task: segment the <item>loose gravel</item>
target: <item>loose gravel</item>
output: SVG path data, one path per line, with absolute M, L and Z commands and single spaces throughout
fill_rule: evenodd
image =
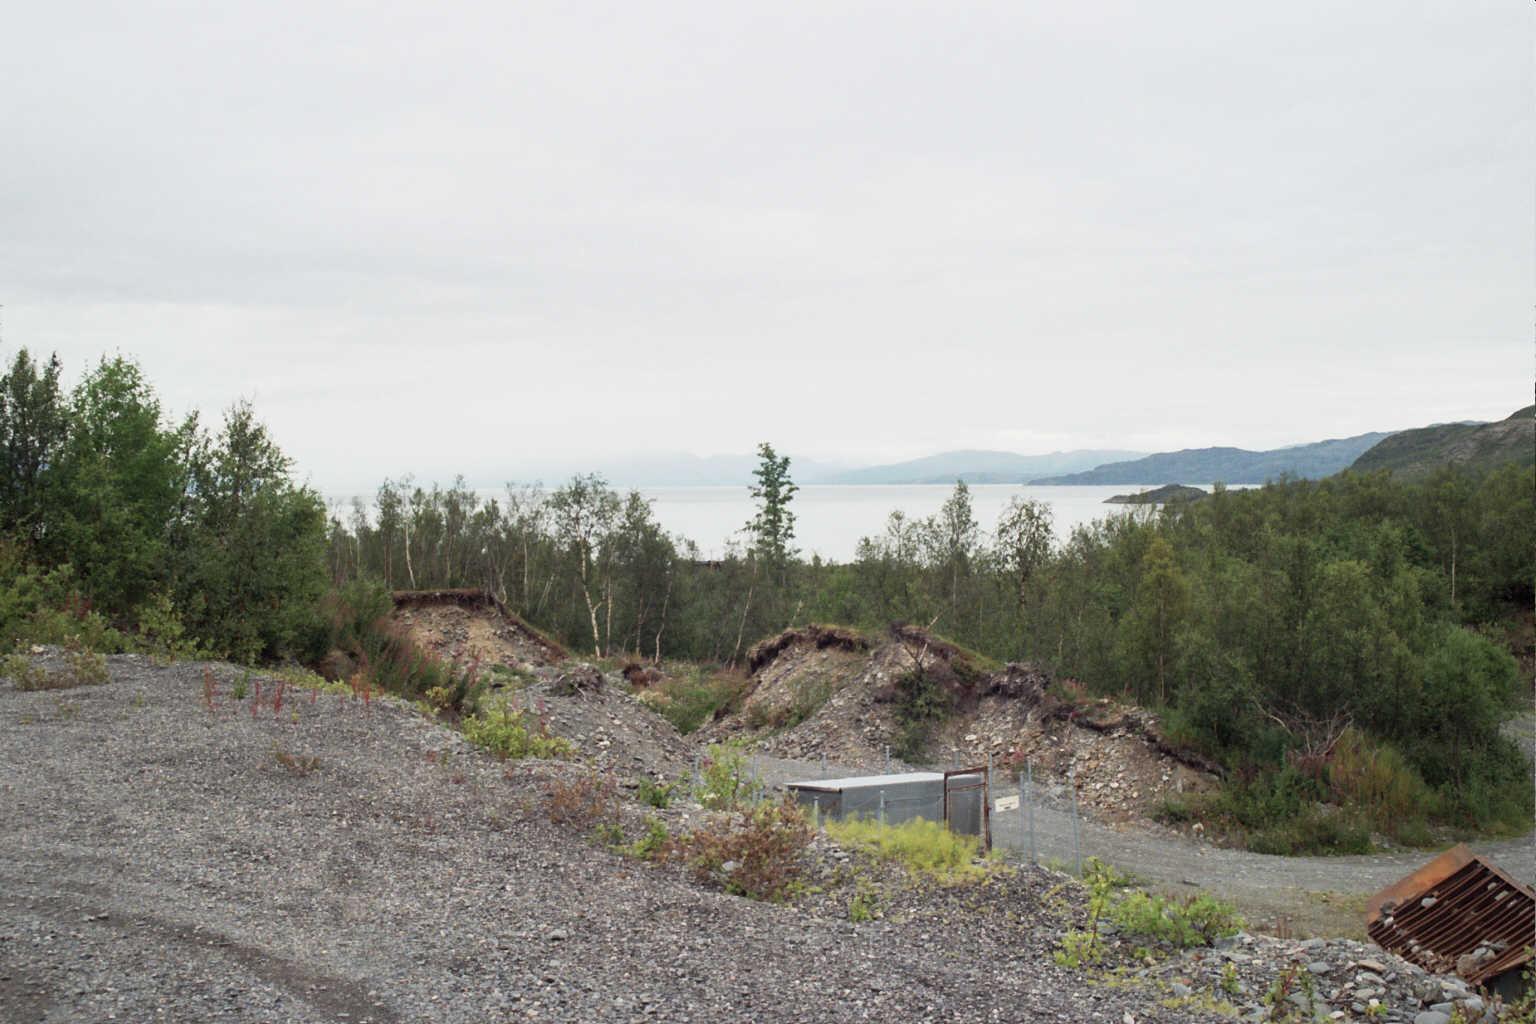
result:
M 62 691 L 24 692 L 0 685 L 0 1021 L 752 1021 L 761 1023 L 825 1021 L 1197 1021 L 1221 1019 L 1196 1007 L 1165 1007 L 1157 987 L 1103 986 L 1055 965 L 1048 954 L 1061 928 L 1054 904 L 1075 891 L 1045 870 L 1024 869 L 989 888 L 984 902 L 943 893 L 883 919 L 855 924 L 827 899 L 804 907 L 771 906 L 714 891 L 677 868 L 635 861 L 549 821 L 540 801 L 551 777 L 569 769 L 531 763 L 499 763 L 468 747 L 456 733 L 390 702 L 288 689 L 278 710 L 268 683 L 261 703 L 231 696 L 243 672 L 231 666 L 184 663 L 165 668 L 127 655 L 111 659 L 110 684 Z

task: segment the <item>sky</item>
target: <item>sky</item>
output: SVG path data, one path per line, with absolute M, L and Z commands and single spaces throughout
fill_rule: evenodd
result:
M 248 397 L 307 479 L 324 490 L 366 486 L 387 474 L 498 483 L 534 465 L 580 467 L 631 455 L 750 453 L 760 441 L 829 463 L 882 463 L 962 447 L 1034 452 L 1109 447 L 1152 451 L 1219 444 L 1259 448 L 1449 420 L 1501 418 L 1532 399 L 1536 216 L 1532 4 L 1510 0 L 1034 3 L 390 3 L 58 3 L 18 5 L 0 41 L 0 353 L 55 350 L 76 375 L 106 353 L 137 358 L 171 411 L 218 411 Z

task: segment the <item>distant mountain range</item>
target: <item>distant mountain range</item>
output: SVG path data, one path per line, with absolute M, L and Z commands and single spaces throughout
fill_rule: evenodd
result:
M 1033 484 L 1066 485 L 1100 485 L 1196 483 L 1261 484 L 1285 475 L 1310 479 L 1326 477 L 1350 467 L 1358 457 L 1388 436 L 1387 432 L 1373 432 L 1342 439 L 1334 439 L 1265 451 L 1253 451 L 1231 447 L 1213 447 L 1150 455 L 1143 458 L 1106 464 L 1088 471 L 1034 479 Z
M 510 472 L 502 471 L 499 477 L 525 483 L 539 481 L 556 488 L 569 480 L 573 473 L 596 473 L 617 488 L 649 487 L 749 486 L 760 460 L 756 454 L 697 456 L 685 453 L 668 453 L 606 457 L 579 464 L 574 459 L 563 462 L 531 462 L 514 466 Z M 791 476 L 798 483 L 814 483 L 824 476 L 847 470 L 847 464 L 822 461 L 791 455 Z M 484 486 L 495 486 L 499 476 L 475 473 L 475 479 L 488 479 Z
M 1117 449 L 1070 450 L 1036 455 L 990 450 L 955 450 L 895 463 L 862 467 L 792 456 L 791 476 L 800 485 L 950 485 L 959 480 L 974 484 L 1102 485 L 1155 485 L 1189 483 L 1261 484 L 1285 475 L 1316 480 L 1348 469 L 1365 470 L 1388 469 L 1401 476 L 1418 476 L 1448 462 L 1489 467 L 1503 462 L 1536 463 L 1536 407 L 1526 407 L 1502 422 L 1441 424 L 1399 432 L 1374 432 L 1263 451 L 1226 447 L 1212 447 L 1151 454 Z M 582 472 L 597 472 L 616 487 L 750 486 L 759 461 L 755 454 L 695 456 L 683 452 L 602 458 Z M 570 466 L 552 463 L 520 465 L 511 472 L 468 473 L 486 487 L 505 479 L 562 484 L 571 474 Z
M 1506 419 L 1489 423 L 1462 423 L 1440 424 L 1395 433 L 1361 454 L 1350 468 L 1357 471 L 1391 470 L 1398 477 L 1411 478 L 1425 475 L 1444 465 L 1456 464 L 1478 469 L 1491 469 L 1508 462 L 1528 466 L 1536 465 L 1536 406 L 1527 406 Z
M 1040 455 L 1025 455 L 1002 451 L 963 450 L 942 453 L 903 462 L 832 473 L 809 482 L 848 485 L 879 485 L 952 484 L 959 480 L 971 484 L 1020 484 L 1042 475 L 1074 472 L 1111 462 L 1137 457 L 1142 453 L 1119 450 L 1078 450 Z

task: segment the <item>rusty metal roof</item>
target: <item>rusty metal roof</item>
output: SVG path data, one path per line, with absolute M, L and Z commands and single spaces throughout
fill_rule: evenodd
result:
M 1383 947 L 1435 973 L 1456 973 L 1476 985 L 1529 962 L 1536 939 L 1536 893 L 1460 845 L 1380 893 L 1368 903 L 1367 926 L 1369 937 Z

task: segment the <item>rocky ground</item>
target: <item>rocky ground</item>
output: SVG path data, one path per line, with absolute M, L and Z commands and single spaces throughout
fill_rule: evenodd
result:
M 1218 943 L 1215 949 L 1202 949 L 1134 971 L 1132 977 L 1161 984 L 1176 1001 L 1217 1007 L 1245 1020 L 1260 1021 L 1289 1018 L 1298 1021 L 1369 1020 L 1410 1024 L 1449 1024 L 1453 1014 L 1468 1022 L 1500 1019 L 1500 1000 L 1483 997 L 1458 978 L 1434 975 L 1375 946 L 1344 940 L 1311 939 L 1295 942 L 1242 933 Z
M 1027 872 L 985 916 L 959 909 L 861 924 L 725 895 L 673 869 L 637 862 L 548 819 L 546 768 L 497 762 L 467 747 L 455 733 L 393 703 L 289 691 L 281 709 L 230 695 L 243 673 L 229 666 L 155 666 L 141 658 L 119 657 L 107 685 L 29 693 L 0 683 L 0 918 L 0 1020 L 461 1021 L 507 1020 L 618 1021 L 1171 1021 L 1217 1019 L 1163 1007 L 1145 991 L 1099 986 L 1051 963 L 1035 925 L 1045 872 Z
M 1325 1019 L 1388 1019 L 1427 1024 L 1454 987 L 1366 947 L 1239 937 L 1224 949 L 1144 962 L 1132 938 L 1110 937 L 1114 952 L 1102 972 L 1063 969 L 1050 956 L 1066 930 L 1085 924 L 1083 890 L 1064 875 L 1030 866 L 995 873 L 986 883 L 954 888 L 912 883 L 900 868 L 866 861 L 819 837 L 803 855 L 808 890 L 788 907 L 728 895 L 674 861 L 653 865 L 613 847 L 636 840 L 652 815 L 678 835 L 711 817 L 685 802 L 660 811 L 636 802 L 631 778 L 572 763 L 498 762 L 467 746 L 458 734 L 398 703 L 286 688 L 283 703 L 233 695 L 246 673 L 228 665 L 161 666 L 127 656 L 111 659 L 108 684 L 30 693 L 0 685 L 0 1016 L 4 1020 L 450 1021 L 1196 1021 L 1277 1017 L 1265 998 L 1280 980 L 1282 1013 L 1305 978 Z M 596 780 L 616 837 L 553 813 L 554 798 Z M 636 703 L 606 682 L 567 699 Z M 869 920 L 850 921 L 853 897 L 868 899 Z M 570 687 L 557 675 L 537 685 Z

